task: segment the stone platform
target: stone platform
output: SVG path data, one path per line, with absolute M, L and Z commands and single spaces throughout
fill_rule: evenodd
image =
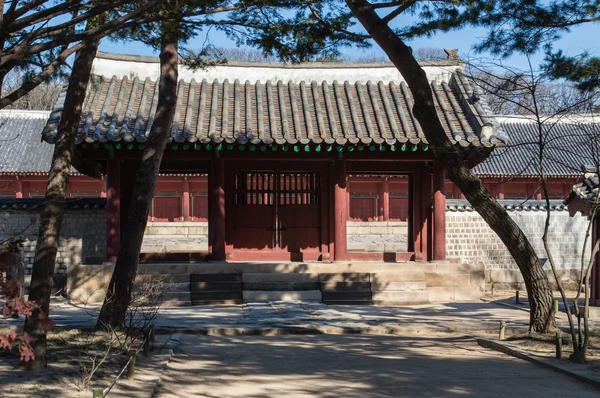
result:
M 330 304 L 352 304 L 403 305 L 455 301 L 478 300 L 484 293 L 485 279 L 483 266 L 447 261 L 443 262 L 410 262 L 396 263 L 374 262 L 339 262 L 333 263 L 311 262 L 254 262 L 150 263 L 140 264 L 138 280 L 161 280 L 169 289 L 168 304 L 173 305 L 262 302 L 299 300 L 324 302 Z M 70 267 L 68 271 L 67 292 L 73 302 L 101 303 L 114 266 L 110 264 L 96 265 L 82 265 Z

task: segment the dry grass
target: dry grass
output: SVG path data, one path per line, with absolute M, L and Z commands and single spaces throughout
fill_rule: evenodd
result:
M 89 360 L 89 354 L 96 352 L 100 353 L 107 350 L 106 340 L 102 335 L 90 340 L 89 334 L 80 330 L 69 330 L 49 333 L 48 338 L 48 367 L 45 371 L 31 372 L 14 369 L 19 359 L 18 354 L 15 350 L 11 352 L 0 352 L 0 397 L 91 397 L 91 391 L 82 391 L 80 387 L 82 375 L 81 368 L 82 363 Z M 92 376 L 91 386 L 104 388 L 111 384 L 116 376 L 126 363 L 128 359 L 128 355 L 117 347 L 112 347 L 108 358 L 101 368 Z

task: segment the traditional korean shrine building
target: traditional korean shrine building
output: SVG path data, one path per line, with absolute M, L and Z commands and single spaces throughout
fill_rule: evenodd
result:
M 411 110 L 413 101 L 409 89 L 395 68 L 388 64 L 319 64 L 297 65 L 232 63 L 196 73 L 182 69 L 174 121 L 161 165 L 161 173 L 167 175 L 208 175 L 209 258 L 215 261 L 255 261 L 442 260 L 446 259 L 445 194 L 445 176 Z M 87 93 L 78 136 L 74 163 L 81 173 L 96 177 L 106 175 L 107 219 L 107 260 L 115 261 L 140 158 L 151 128 L 158 96 L 158 61 L 154 58 L 100 54 Z M 476 165 L 506 139 L 462 72 L 462 62 L 455 60 L 424 63 L 439 114 L 449 139 L 470 164 Z M 358 252 L 347 250 L 346 221 L 349 217 L 348 180 L 374 177 L 406 184 L 406 245 L 402 251 Z M 54 143 L 62 108 L 62 96 L 43 132 L 43 140 Z M 388 209 L 389 195 L 382 194 L 382 200 Z

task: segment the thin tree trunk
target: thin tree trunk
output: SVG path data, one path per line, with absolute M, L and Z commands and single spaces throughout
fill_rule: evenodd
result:
M 24 330 L 33 338 L 32 345 L 36 359 L 23 365 L 32 370 L 44 369 L 46 365 L 46 333 L 38 317 L 40 311 L 48 315 L 49 310 L 50 296 L 61 227 L 63 219 L 66 195 L 76 135 L 81 117 L 82 106 L 96 53 L 100 40 L 89 41 L 77 52 L 69 82 L 59 127 L 59 134 L 54 149 L 51 168 L 48 180 L 43 211 L 41 217 L 35 256 L 32 271 L 29 299 L 37 303 L 41 308 L 25 319 Z
M 159 95 L 156 114 L 137 174 L 124 232 L 121 237 L 120 248 L 116 264 L 98 320 L 97 329 L 120 327 L 123 323 L 131 297 L 135 277 L 137 272 L 139 257 L 149 211 L 155 188 L 165 145 L 173 119 L 177 97 L 178 65 L 178 50 L 177 35 L 173 32 L 177 26 L 177 22 L 164 22 L 163 27 L 163 41 L 161 45 L 160 64 L 161 72 L 159 86 Z
M 466 198 L 506 246 L 519 268 L 524 280 L 530 302 L 530 329 L 539 332 L 546 332 L 555 327 L 555 322 L 552 311 L 552 291 L 546 274 L 541 266 L 537 255 L 525 235 L 504 209 L 490 194 L 475 174 L 468 168 L 466 160 L 456 150 L 447 137 L 436 112 L 428 79 L 425 73 L 413 56 L 411 50 L 377 14 L 370 4 L 365 0 L 345 0 L 349 7 L 368 33 L 389 57 L 406 81 L 414 98 L 413 111 L 434 151 L 436 158 L 444 167 L 450 180 L 457 185 Z

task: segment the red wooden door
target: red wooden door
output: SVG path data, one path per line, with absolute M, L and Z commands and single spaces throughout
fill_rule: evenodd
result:
M 390 220 L 408 221 L 409 211 L 409 201 L 408 197 L 398 197 L 390 196 Z
M 317 259 L 321 251 L 321 219 L 320 202 L 321 186 L 320 173 L 268 172 L 238 172 L 233 173 L 234 184 L 233 223 L 233 249 L 238 250 L 251 250 L 272 253 L 272 259 L 290 259 L 289 253 L 301 253 L 308 252 L 317 253 L 302 259 Z
M 153 221 L 171 221 L 169 222 L 177 221 L 181 221 L 182 217 L 182 197 L 178 196 L 155 196 L 153 199 L 152 214 L 151 214 Z
M 350 218 L 354 220 L 367 221 L 377 221 L 377 206 L 378 198 L 377 194 L 372 196 L 350 196 Z
M 194 221 L 208 221 L 208 196 L 205 194 L 193 194 L 192 197 L 193 204 L 192 209 L 192 216 Z
M 277 232 L 278 232 L 277 245 L 278 250 L 290 252 L 320 252 L 320 222 L 321 218 L 320 207 L 320 173 L 280 173 L 278 181 L 278 202 L 276 208 Z
M 233 240 L 235 249 L 248 250 L 273 250 L 275 246 L 275 222 L 274 201 L 276 180 L 274 173 L 250 172 L 235 172 L 234 177 L 234 185 L 235 189 L 234 200 Z

